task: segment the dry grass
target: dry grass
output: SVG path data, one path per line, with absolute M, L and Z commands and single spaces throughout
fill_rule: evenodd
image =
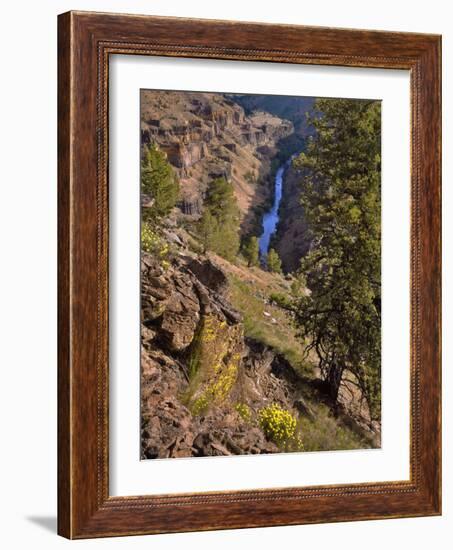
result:
M 298 431 L 304 446 L 304 451 L 317 451 L 350 450 L 368 448 L 371 446 L 370 441 L 363 438 L 346 426 L 339 420 L 335 418 L 329 408 L 322 403 L 311 400 L 310 404 L 315 416 L 314 421 L 301 415 L 298 422 Z
M 273 277 L 273 285 L 264 288 L 257 285 L 255 281 L 241 279 L 236 275 L 229 274 L 231 290 L 231 302 L 244 316 L 244 323 L 245 335 L 271 347 L 281 354 L 302 374 L 309 374 L 313 369 L 303 358 L 303 347 L 300 341 L 296 336 L 296 329 L 288 312 L 277 306 L 269 303 L 269 296 L 275 286 L 283 286 L 277 282 L 282 277 L 266 273 L 266 277 Z
M 249 277 L 244 279 L 237 276 L 242 270 L 240 266 L 236 266 L 235 274 L 229 273 L 232 304 L 243 313 L 245 335 L 270 346 L 283 355 L 303 377 L 316 379 L 316 368 L 311 361 L 304 358 L 304 347 L 296 335 L 296 330 L 287 311 L 277 306 L 266 303 L 270 294 L 277 288 L 284 289 L 286 283 L 281 276 L 265 272 L 257 268 L 251 269 Z M 297 430 L 303 444 L 304 451 L 354 450 L 373 447 L 371 442 L 358 434 L 333 415 L 329 407 L 321 401 L 320 394 L 307 383 L 304 398 L 315 416 L 313 420 L 303 415 L 299 416 Z M 270 317 L 266 316 L 264 312 L 270 313 Z

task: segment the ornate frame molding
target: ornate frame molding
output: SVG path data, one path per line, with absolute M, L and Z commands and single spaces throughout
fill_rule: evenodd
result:
M 59 384 L 59 533 L 69 538 L 76 538 L 337 521 L 440 514 L 440 395 L 440 145 L 440 36 L 351 30 L 170 18 L 71 12 L 59 16 Z M 109 55 L 166 55 L 167 56 L 405 69 L 411 72 L 411 476 L 409 481 L 246 491 L 110 498 L 108 487 L 108 65 Z

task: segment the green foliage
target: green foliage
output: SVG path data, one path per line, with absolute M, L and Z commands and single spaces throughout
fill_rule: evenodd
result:
M 245 243 L 243 247 L 243 253 L 248 263 L 248 267 L 253 266 L 259 266 L 259 239 L 255 236 L 251 236 Z
M 330 409 L 326 406 L 317 402 L 311 402 L 311 406 L 315 413 L 315 417 L 313 420 L 301 415 L 298 423 L 298 427 L 303 433 L 304 450 L 309 452 L 320 451 L 343 450 L 348 450 L 368 448 L 376 446 L 371 440 L 355 432 L 351 429 L 343 424 L 341 420 L 334 417 Z
M 371 101 L 319 99 L 315 103 L 315 109 L 309 121 L 316 131 L 305 152 L 294 163 L 303 173 L 302 205 L 313 243 L 310 252 L 301 261 L 301 270 L 310 291 L 307 296 L 300 296 L 297 305 L 297 319 L 302 337 L 311 339 L 307 352 L 313 349 L 317 355 L 320 369 L 332 399 L 336 401 L 343 374 L 348 369 L 355 375 L 362 393 L 367 401 L 373 418 L 380 418 L 380 330 L 381 324 L 380 301 L 380 259 L 381 255 L 380 226 L 381 207 L 380 190 L 380 151 L 381 109 L 379 101 Z
M 218 233 L 219 230 L 217 218 L 212 214 L 209 208 L 205 207 L 201 218 L 198 225 L 198 230 L 203 247 L 204 254 L 208 250 L 215 250 L 216 242 L 219 238 Z
M 276 402 L 271 405 L 263 408 L 258 413 L 258 420 L 260 426 L 267 438 L 274 442 L 278 446 L 286 450 L 302 450 L 303 446 L 300 438 L 296 432 L 297 424 L 297 419 L 288 411 L 284 409 Z
M 239 211 L 236 199 L 232 185 L 225 178 L 217 178 L 211 182 L 206 195 L 202 217 L 199 223 L 198 231 L 205 251 L 209 249 L 230 261 L 234 260 L 239 248 Z
M 270 301 L 274 303 L 283 309 L 286 309 L 290 311 L 292 310 L 292 301 L 288 295 L 283 293 L 275 292 L 274 292 L 269 295 Z
M 159 236 L 150 223 L 145 221 L 146 222 L 142 222 L 141 231 L 141 249 L 144 251 L 154 255 L 159 259 L 161 265 L 165 270 L 170 266 L 169 259 L 170 248 L 168 244 Z
M 270 249 L 267 256 L 266 262 L 268 269 L 272 272 L 281 273 L 282 271 L 282 264 L 279 256 L 275 249 L 271 248 Z
M 297 298 L 302 294 L 304 293 L 306 282 L 304 278 L 301 273 L 298 273 L 292 281 L 290 286 L 292 297 Z
M 156 144 L 151 144 L 145 147 L 141 167 L 141 192 L 150 196 L 153 202 L 151 207 L 144 209 L 144 216 L 148 219 L 158 218 L 168 215 L 177 202 L 179 195 L 179 183 L 172 167 L 167 160 L 166 155 L 158 148 Z

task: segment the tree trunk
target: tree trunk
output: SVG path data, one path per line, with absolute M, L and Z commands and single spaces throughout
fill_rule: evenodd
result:
M 335 361 L 333 361 L 329 368 L 329 370 L 327 374 L 326 383 L 328 390 L 329 395 L 335 404 L 337 403 L 338 395 L 344 369 L 344 365 L 340 365 Z

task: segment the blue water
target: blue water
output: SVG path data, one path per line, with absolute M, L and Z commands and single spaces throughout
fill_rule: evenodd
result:
M 267 256 L 269 249 L 271 238 L 276 231 L 279 218 L 279 208 L 282 197 L 283 179 L 285 170 L 292 160 L 290 158 L 287 162 L 278 168 L 275 176 L 274 199 L 271 209 L 263 215 L 262 226 L 263 232 L 259 239 L 259 248 L 260 256 L 263 260 Z

